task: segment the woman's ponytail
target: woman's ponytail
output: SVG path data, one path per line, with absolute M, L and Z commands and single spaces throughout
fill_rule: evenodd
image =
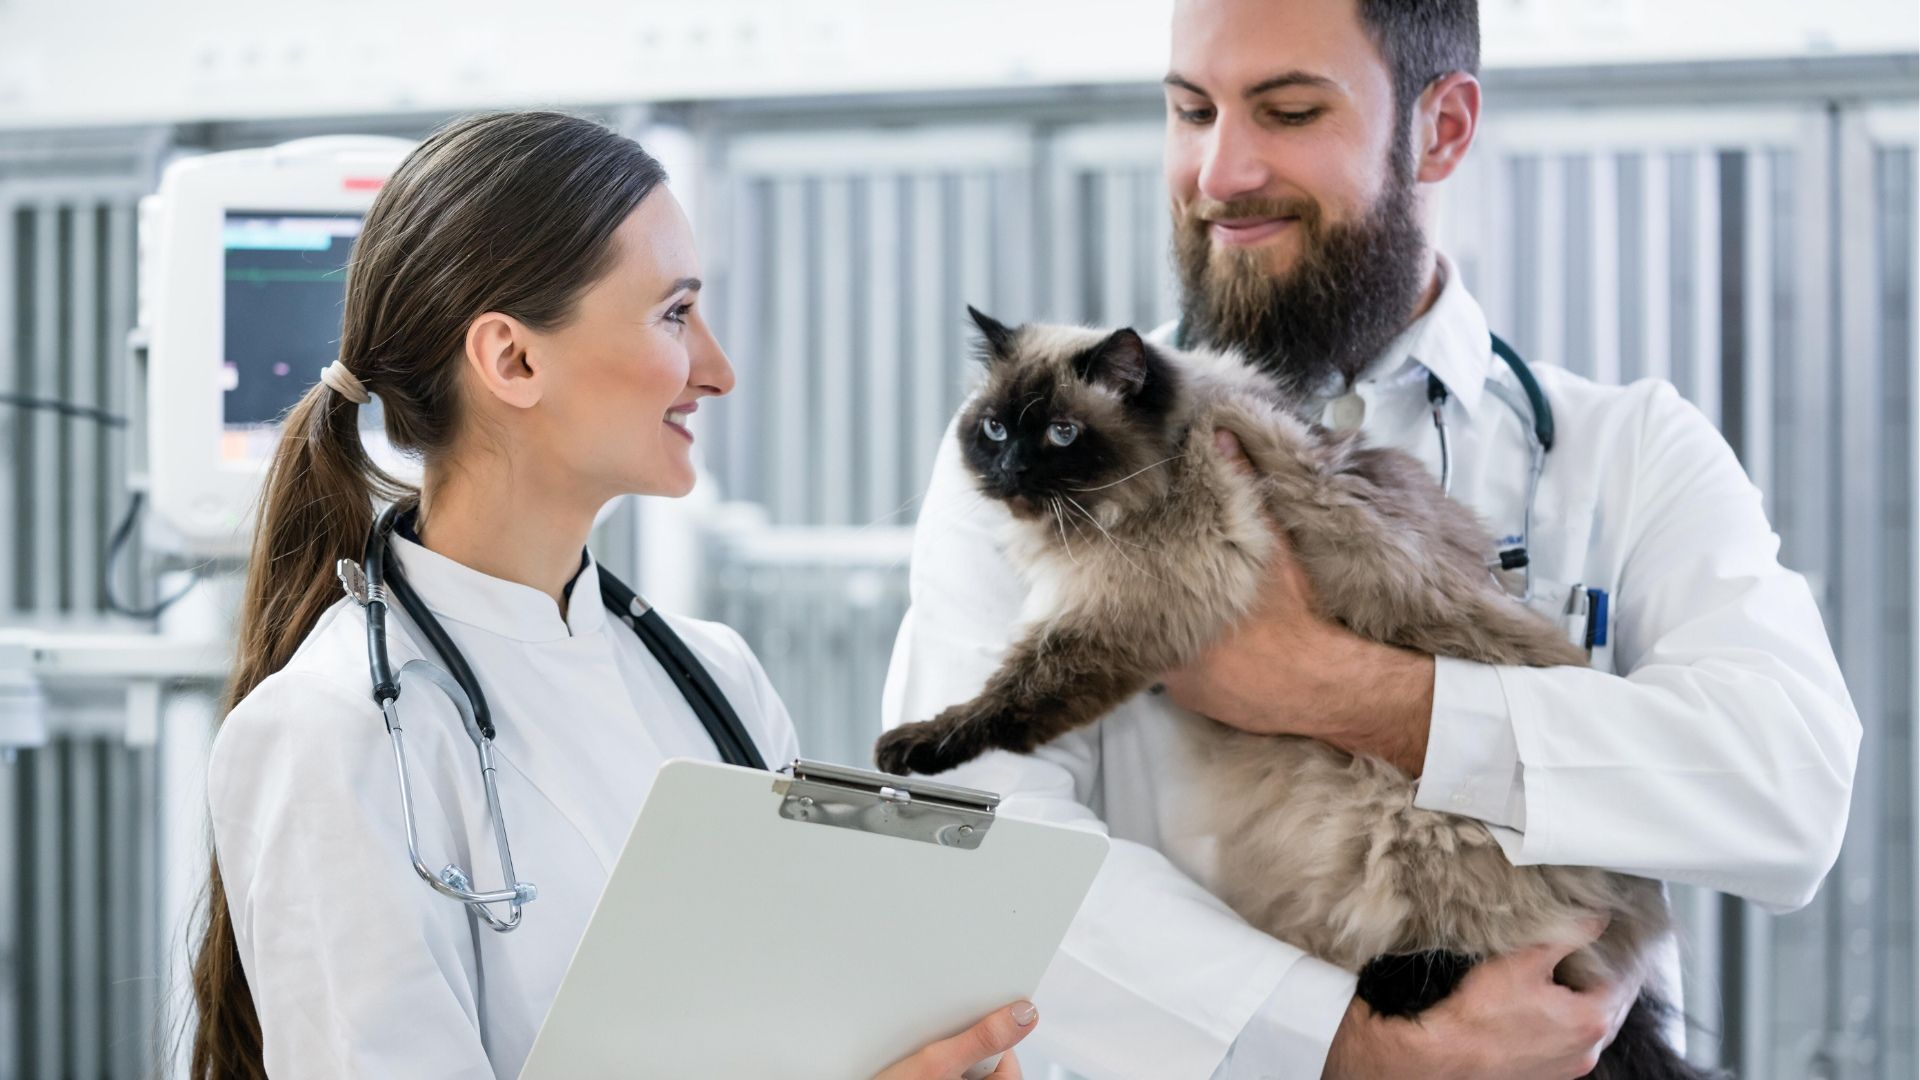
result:
M 398 497 L 404 489 L 371 462 L 359 437 L 357 405 L 325 383 L 316 383 L 289 412 L 268 472 L 257 520 L 237 629 L 236 658 L 221 710 L 223 716 L 266 677 L 283 666 L 327 609 L 342 595 L 333 569 L 338 558 L 357 558 L 372 522 L 374 499 Z M 194 1078 L 265 1077 L 260 1028 L 242 966 L 216 858 L 211 868 L 202 941 L 193 965 L 191 983 L 200 1018 L 193 1039 L 190 1075 Z

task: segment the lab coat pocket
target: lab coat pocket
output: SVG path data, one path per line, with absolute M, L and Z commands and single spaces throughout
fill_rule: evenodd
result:
M 1613 631 L 1616 600 L 1608 583 L 1583 582 L 1565 582 L 1536 576 L 1529 607 L 1562 631 L 1572 644 L 1587 648 L 1590 668 L 1607 672 L 1613 672 Z

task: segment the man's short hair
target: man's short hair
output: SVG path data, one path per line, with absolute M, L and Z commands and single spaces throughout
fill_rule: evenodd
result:
M 1358 18 L 1389 67 L 1394 85 L 1397 121 L 1404 127 L 1419 96 L 1433 80 L 1455 71 L 1479 73 L 1480 43 L 1477 0 L 1358 0 Z

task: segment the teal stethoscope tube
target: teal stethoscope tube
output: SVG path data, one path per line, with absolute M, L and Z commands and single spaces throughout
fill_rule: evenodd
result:
M 1509 388 L 1490 382 L 1487 387 L 1520 418 L 1527 433 L 1530 460 L 1523 522 L 1519 545 L 1498 551 L 1493 565 L 1502 570 L 1524 570 L 1523 587 L 1519 600 L 1532 600 L 1533 580 L 1530 557 L 1531 528 L 1539 482 L 1547 453 L 1553 448 L 1556 437 L 1554 415 L 1544 392 L 1527 363 L 1513 347 L 1496 334 L 1489 334 L 1491 348 L 1513 374 L 1524 396 L 1524 407 Z M 1437 376 L 1429 373 L 1427 395 L 1440 448 L 1440 481 L 1445 492 L 1451 494 L 1452 458 L 1449 433 L 1444 407 L 1450 394 Z M 1173 338 L 1176 347 L 1187 348 L 1184 322 L 1176 325 Z

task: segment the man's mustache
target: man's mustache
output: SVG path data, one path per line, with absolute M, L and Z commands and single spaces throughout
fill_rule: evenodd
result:
M 1184 216 L 1189 222 L 1197 224 L 1223 220 L 1269 219 L 1290 217 L 1300 219 L 1304 224 L 1313 225 L 1319 221 L 1319 205 L 1312 200 L 1305 198 L 1281 198 L 1249 197 L 1222 201 L 1201 196 L 1184 206 Z

